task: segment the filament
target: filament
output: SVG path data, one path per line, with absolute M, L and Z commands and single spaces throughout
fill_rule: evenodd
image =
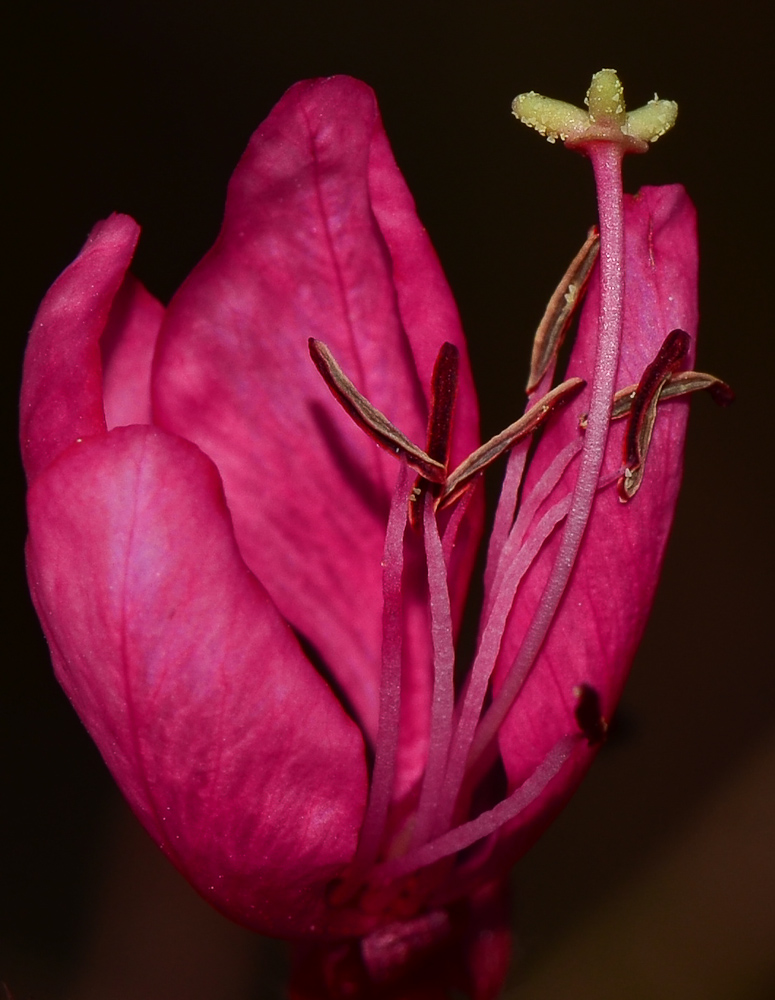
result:
M 416 817 L 412 843 L 416 847 L 427 840 L 433 820 L 437 812 L 452 729 L 454 705 L 454 673 L 455 655 L 451 611 L 444 556 L 431 498 L 426 492 L 423 502 L 423 525 L 428 577 L 434 664 L 434 678 L 432 700 L 429 750 Z
M 392 499 L 386 535 L 383 565 L 383 634 L 379 716 L 374 765 L 367 806 L 359 837 L 359 842 L 348 882 L 354 881 L 375 863 L 382 844 L 395 778 L 400 727 L 403 612 L 401 588 L 404 562 L 404 534 L 413 475 L 405 462 L 401 462 L 399 475 Z
M 568 758 L 573 746 L 578 740 L 578 735 L 564 737 L 558 742 L 524 782 L 506 798 L 493 808 L 482 813 L 474 819 L 451 830 L 434 840 L 415 850 L 377 866 L 374 873 L 375 880 L 392 880 L 411 873 L 461 851 L 494 832 L 506 823 L 518 815 L 540 796 Z

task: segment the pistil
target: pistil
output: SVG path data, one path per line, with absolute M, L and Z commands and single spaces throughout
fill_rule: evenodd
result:
M 621 166 L 623 151 L 615 142 L 594 141 L 586 151 L 592 160 L 598 193 L 600 240 L 600 309 L 597 346 L 587 426 L 578 474 L 565 522 L 560 548 L 534 617 L 515 660 L 502 687 L 479 726 L 471 750 L 469 766 L 473 765 L 497 732 L 536 660 L 552 624 L 574 568 L 591 512 L 604 459 L 621 342 L 624 295 L 624 241 Z
M 588 111 L 532 93 L 520 95 L 513 103 L 513 114 L 551 140 L 562 139 L 569 147 L 581 150 L 591 158 L 595 177 L 599 210 L 600 248 L 600 305 L 598 337 L 587 425 L 579 471 L 566 519 L 559 551 L 531 625 L 501 688 L 478 727 L 467 762 L 471 768 L 497 734 L 542 648 L 574 569 L 595 498 L 606 447 L 621 341 L 625 287 L 623 201 L 621 165 L 624 152 L 642 152 L 674 124 L 678 109 L 674 103 L 656 98 L 643 108 L 626 114 L 621 84 L 614 70 L 603 70 L 594 76 L 587 97 Z

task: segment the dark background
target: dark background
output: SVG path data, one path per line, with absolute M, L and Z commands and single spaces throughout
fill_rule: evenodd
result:
M 394 148 L 459 302 L 480 391 L 485 434 L 500 430 L 518 410 L 532 331 L 553 286 L 595 215 L 591 173 L 584 159 L 542 141 L 510 117 L 511 97 L 529 88 L 580 104 L 593 71 L 611 65 L 620 72 L 631 108 L 658 94 L 679 101 L 679 125 L 646 156 L 627 159 L 625 186 L 682 181 L 699 209 L 702 265 L 699 366 L 731 381 L 739 397 L 733 409 L 718 411 L 706 397 L 693 401 L 682 498 L 655 611 L 623 702 L 619 732 L 562 818 L 516 871 L 515 890 L 522 954 L 514 995 L 539 997 L 542 969 L 574 968 L 573 991 L 578 996 L 765 998 L 775 980 L 774 961 L 761 955 L 772 928 L 761 900 L 775 897 L 771 842 L 760 830 L 775 798 L 775 774 L 762 764 L 771 745 L 775 684 L 771 643 L 772 447 L 772 23 L 751 0 L 716 8 L 701 2 L 478 2 L 186 2 L 182 0 L 46 3 L 32 1 L 7 26 L 6 59 L 10 62 L 5 234 L 11 274 L 6 301 L 2 415 L 8 539 L 5 646 L 0 678 L 0 972 L 18 1000 L 99 997 L 273 998 L 282 960 L 204 909 L 157 859 L 126 816 L 100 759 L 51 675 L 47 652 L 28 601 L 23 574 L 23 483 L 16 446 L 16 402 L 26 333 L 46 288 L 76 254 L 92 224 L 115 209 L 132 214 L 144 227 L 134 271 L 165 302 L 217 233 L 227 180 L 251 133 L 290 84 L 304 77 L 349 72 L 374 86 Z M 688 966 L 652 989 L 639 973 L 618 968 L 606 913 L 625 913 L 635 923 L 622 939 L 644 941 L 655 927 L 669 927 L 667 951 L 641 957 L 652 972 L 688 955 Z M 707 972 L 722 952 L 733 971 L 727 979 Z M 683 908 L 671 918 L 671 892 Z M 571 995 L 546 985 L 546 997 Z

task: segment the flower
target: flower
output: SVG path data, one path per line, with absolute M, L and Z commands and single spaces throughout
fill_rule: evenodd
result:
M 29 484 L 28 570 L 32 596 L 50 647 L 56 674 L 128 800 L 153 839 L 202 895 L 231 918 L 260 932 L 300 941 L 293 996 L 444 996 L 450 982 L 481 1000 L 495 995 L 506 971 L 509 938 L 503 885 L 510 866 L 570 796 L 604 735 L 650 607 L 679 485 L 687 403 L 658 401 L 700 386 L 688 367 L 697 327 L 694 211 L 681 187 L 648 188 L 624 203 L 623 250 L 615 265 L 626 272 L 622 344 L 612 363 L 623 421 L 594 410 L 600 302 L 611 290 L 593 273 L 566 382 L 549 397 L 559 334 L 595 254 L 594 236 L 560 288 L 542 336 L 547 349 L 525 418 L 480 451 L 476 398 L 455 303 L 389 148 L 371 90 L 355 80 L 337 76 L 292 87 L 252 139 L 229 185 L 224 224 L 215 245 L 164 309 L 128 271 L 139 232 L 133 219 L 116 214 L 93 229 L 82 251 L 48 292 L 35 319 L 25 360 L 20 438 Z M 454 644 L 483 521 L 478 471 L 506 447 L 512 450 L 490 549 L 478 655 L 454 709 Z M 566 578 L 552 610 L 545 599 L 578 509 L 578 471 L 602 422 L 603 444 Z M 528 467 L 518 515 L 513 514 L 530 431 L 546 420 L 546 429 Z M 337 407 L 308 354 L 309 338 L 317 365 L 352 413 L 383 446 L 382 451 Z M 685 330 L 672 361 L 659 354 L 666 334 Z M 624 504 L 610 484 L 639 480 Z

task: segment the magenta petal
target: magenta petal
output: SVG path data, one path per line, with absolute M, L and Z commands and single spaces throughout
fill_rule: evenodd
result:
M 51 647 L 56 673 L 132 806 L 152 836 L 199 891 L 231 917 L 260 931 L 292 935 L 325 931 L 325 885 L 353 855 L 367 788 L 361 734 L 307 660 L 265 591 L 246 567 L 236 546 L 217 470 L 195 446 L 150 428 L 129 427 L 72 446 L 34 481 L 29 496 L 28 568 L 33 598 Z
M 597 689 L 604 718 L 611 718 L 651 606 L 681 480 L 683 446 L 688 408 L 686 400 L 660 406 L 642 489 L 630 504 L 621 503 L 614 488 L 599 492 L 574 572 L 542 651 L 498 737 L 511 788 L 523 782 L 561 736 L 576 731 L 574 687 L 586 683 Z M 616 388 L 636 383 L 672 328 L 681 328 L 695 338 L 697 326 L 697 256 L 695 211 L 682 187 L 643 188 L 637 196 L 626 198 L 626 289 L 624 339 Z M 559 532 L 537 558 L 522 585 L 504 637 L 496 687 L 512 661 L 532 617 L 557 551 Z M 523 826 L 541 813 L 541 822 L 525 838 L 531 838 L 552 819 L 551 800 L 564 801 L 592 758 L 593 750 L 581 739 L 573 760 L 515 825 Z M 585 407 L 586 395 L 555 419 L 543 437 L 530 470 L 526 495 L 557 452 L 578 434 L 578 417 Z M 596 341 L 599 287 L 596 273 L 588 294 L 568 374 L 589 377 Z M 604 474 L 613 474 L 621 465 L 624 421 L 611 426 Z M 568 494 L 575 478 L 574 465 L 539 513 Z
M 65 448 L 76 440 L 105 431 L 99 340 L 106 326 L 113 301 L 121 286 L 130 263 L 139 234 L 139 226 L 128 216 L 114 215 L 94 227 L 79 255 L 57 280 L 44 298 L 33 324 L 25 357 L 20 409 L 22 458 L 30 482 Z
M 334 402 L 308 356 L 308 337 L 324 341 L 361 391 L 411 438 L 424 443 L 427 417 L 427 393 L 434 357 L 443 339 L 456 343 L 464 357 L 454 456 L 461 456 L 476 444 L 476 404 L 456 310 L 436 257 L 389 150 L 371 89 L 348 77 L 296 84 L 284 97 L 253 138 L 230 183 L 223 228 L 217 242 L 174 299 L 162 329 L 153 382 L 154 417 L 160 425 L 197 443 L 219 465 L 242 556 L 268 589 L 283 615 L 318 649 L 372 735 L 376 727 L 381 635 L 381 559 L 389 500 L 397 473 L 397 463 L 357 429 Z M 427 675 L 430 652 L 427 637 L 415 657 Z
M 509 886 L 506 880 L 483 885 L 471 894 L 465 905 L 467 920 L 464 936 L 464 947 L 467 973 L 470 981 L 472 1000 L 495 1000 L 500 994 L 511 963 L 512 951 L 512 935 L 509 899 Z
M 100 343 L 103 367 L 103 389 L 105 414 L 108 429 L 133 424 L 148 424 L 152 422 L 150 393 L 152 361 L 159 330 L 164 314 L 164 308 L 131 274 L 127 274 L 123 285 L 115 299 Z

